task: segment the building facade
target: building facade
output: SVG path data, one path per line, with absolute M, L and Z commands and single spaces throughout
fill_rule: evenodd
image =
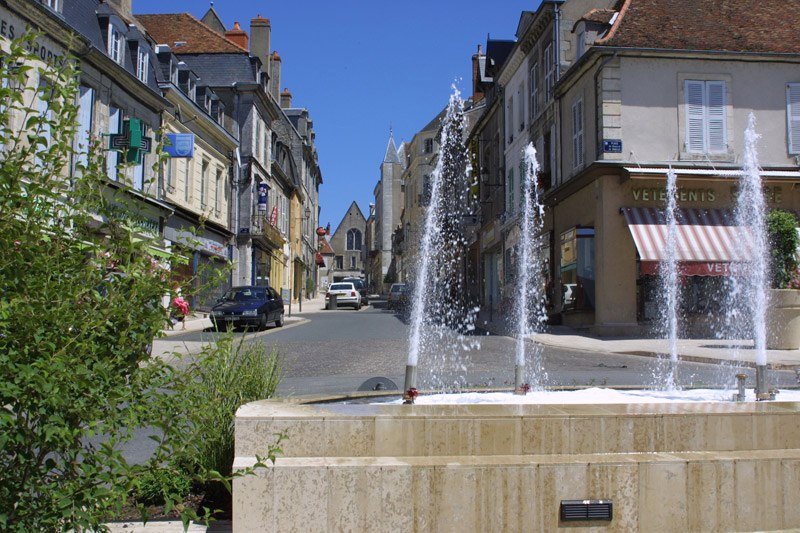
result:
M 330 239 L 330 244 L 335 254 L 333 264 L 329 270 L 333 282 L 338 281 L 346 277 L 352 277 L 363 278 L 365 274 L 364 253 L 365 245 L 366 219 L 356 202 L 352 203 Z

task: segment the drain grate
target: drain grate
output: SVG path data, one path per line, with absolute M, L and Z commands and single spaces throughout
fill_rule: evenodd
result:
M 611 500 L 562 500 L 560 506 L 560 517 L 562 521 L 611 521 L 613 513 L 613 504 Z

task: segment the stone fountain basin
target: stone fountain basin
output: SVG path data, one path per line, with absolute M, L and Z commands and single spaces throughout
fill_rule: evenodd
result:
M 236 423 L 236 469 L 254 465 L 256 455 L 264 455 L 277 432 L 288 434 L 275 465 L 234 480 L 234 531 L 346 530 L 489 531 L 508 529 L 552 531 L 570 527 L 591 525 L 601 531 L 751 531 L 800 527 L 800 403 L 791 401 L 730 403 L 691 402 L 610 404 L 412 405 L 341 403 L 355 399 L 347 396 L 252 402 L 238 409 Z M 612 499 L 613 519 L 607 522 L 560 522 L 559 502 L 577 499 Z

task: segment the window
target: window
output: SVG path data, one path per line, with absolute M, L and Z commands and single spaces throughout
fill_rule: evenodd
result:
M 514 171 L 512 167 L 508 173 L 506 183 L 506 192 L 507 196 L 506 201 L 506 213 L 510 215 L 514 213 L 516 205 L 515 200 L 515 182 Z
M 193 195 L 192 186 L 191 164 L 191 160 L 187 159 L 182 159 L 178 163 L 179 165 L 179 169 L 182 169 L 184 188 L 184 199 L 187 203 L 191 201 Z
M 710 153 L 719 153 L 727 151 L 726 112 L 726 83 L 722 81 L 712 81 L 686 80 L 684 85 L 686 114 L 686 136 L 685 147 L 687 152 L 703 154 Z
M 787 137 L 790 154 L 800 154 L 800 83 L 790 83 L 787 87 L 786 95 L 787 101 L 787 117 L 788 133 Z
M 350 269 L 356 269 L 356 258 L 355 256 L 351 256 L 350 259 Z
M 576 48 L 576 61 L 581 58 L 585 51 L 585 31 L 581 30 L 577 35 Z
M 221 212 L 221 197 L 222 179 L 223 171 L 221 168 L 217 168 L 216 172 L 215 189 L 215 215 L 219 216 Z
M 357 229 L 353 228 L 348 230 L 346 240 L 346 250 L 351 251 L 361 250 L 362 246 L 362 233 Z
M 175 61 L 171 60 L 170 63 L 170 81 L 173 85 L 178 86 L 179 84 L 179 78 L 178 67 Z
M 124 48 L 122 45 L 122 35 L 118 29 L 111 23 L 109 23 L 108 36 L 108 56 L 114 61 L 119 64 L 123 64 L 123 54 Z
M 529 81 L 530 85 L 530 103 L 531 121 L 537 116 L 539 112 L 538 99 L 539 94 L 538 91 L 538 62 L 535 62 L 530 71 L 530 77 Z
M 173 166 L 173 162 L 171 158 L 167 158 L 163 164 L 163 173 L 165 182 L 168 192 L 174 192 L 175 188 L 175 179 Z
M 429 154 L 433 153 L 433 146 L 434 142 L 432 138 L 429 138 L 424 140 L 424 152 L 425 154 Z
M 202 160 L 201 167 L 200 199 L 201 209 L 205 209 L 207 204 L 207 197 L 209 165 L 208 160 Z
M 38 111 L 39 115 L 42 120 L 39 127 L 39 132 L 44 144 L 37 149 L 37 154 L 35 158 L 36 165 L 43 166 L 45 163 L 43 159 L 39 157 L 39 154 L 47 150 L 51 143 L 52 138 L 51 123 L 53 119 L 53 111 L 50 105 L 50 99 L 55 98 L 54 94 L 47 81 L 41 79 L 38 90 Z
M 75 152 L 75 162 L 76 166 L 86 167 L 88 160 L 88 149 L 91 137 L 94 100 L 94 90 L 88 86 L 81 85 L 79 89 L 78 102 L 78 128 L 76 133 L 74 142 Z
M 525 99 L 523 98 L 524 92 L 524 82 L 522 82 L 519 87 L 517 91 L 517 100 L 518 109 L 516 115 L 516 117 L 519 122 L 519 131 L 523 132 L 525 128 L 525 122 L 524 105 Z
M 107 175 L 110 179 L 114 180 L 118 179 L 119 152 L 114 150 L 107 151 L 106 166 Z M 120 130 L 122 119 L 122 114 L 120 109 L 113 106 L 109 106 L 109 117 L 108 134 L 116 134 L 120 132 Z
M 583 104 L 582 99 L 578 99 L 573 103 L 572 110 L 573 140 L 573 168 L 578 168 L 584 165 L 583 122 Z
M 146 50 L 139 45 L 137 55 L 137 78 L 141 81 L 146 84 L 148 83 L 149 63 L 149 55 Z
M 507 107 L 507 116 L 506 116 L 508 135 L 508 144 L 512 143 L 514 139 L 514 126 L 515 122 L 513 114 L 514 110 L 514 99 L 512 95 L 509 99 Z
M 343 268 L 343 256 L 339 255 L 335 256 L 335 264 L 337 269 L 342 270 Z
M 40 0 L 40 4 L 41 3 L 46 6 L 52 10 L 56 12 L 61 12 L 61 0 Z
M 544 98 L 546 104 L 552 98 L 552 89 L 554 84 L 555 68 L 552 42 L 545 47 L 543 60 L 544 62 Z
M 255 135 L 254 139 L 255 143 L 255 150 L 257 158 L 261 161 L 263 161 L 263 149 L 261 135 L 261 123 L 259 119 L 255 117 Z

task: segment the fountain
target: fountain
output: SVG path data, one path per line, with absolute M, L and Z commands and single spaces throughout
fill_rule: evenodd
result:
M 661 312 L 661 326 L 669 342 L 669 367 L 664 378 L 660 384 L 660 388 L 667 390 L 675 390 L 677 381 L 678 349 L 677 343 L 678 333 L 678 311 L 680 307 L 679 296 L 679 284 L 677 238 L 677 175 L 671 167 L 667 175 L 666 193 L 667 197 L 666 216 L 667 229 L 666 248 L 665 253 L 660 265 L 661 286 L 664 303 Z
M 416 396 L 418 375 L 417 366 L 422 355 L 430 372 L 429 387 L 443 390 L 460 384 L 448 382 L 442 374 L 446 368 L 461 368 L 459 347 L 465 343 L 462 333 L 474 330 L 475 311 L 467 307 L 462 299 L 465 289 L 459 265 L 467 247 L 461 224 L 461 216 L 467 204 L 468 156 L 463 144 L 464 113 L 463 102 L 455 85 L 442 124 L 439 142 L 440 149 L 435 168 L 430 178 L 430 189 L 420 245 L 420 258 L 413 284 L 412 302 L 410 320 L 409 352 L 405 375 L 404 400 L 411 404 Z
M 539 261 L 534 261 L 534 253 L 541 248 L 541 238 L 544 222 L 544 207 L 540 198 L 538 183 L 539 166 L 533 144 L 529 144 L 524 151 L 524 174 L 522 178 L 522 212 L 520 232 L 520 252 L 517 263 L 518 277 L 517 275 L 518 291 L 516 304 L 517 316 L 517 329 L 515 367 L 515 394 L 524 394 L 531 388 L 538 390 L 542 389 L 546 378 L 541 355 L 542 346 L 534 344 L 533 349 L 530 381 L 525 381 L 526 351 L 529 341 L 535 342 L 535 334 L 539 332 L 547 317 L 544 305 L 544 281 Z
M 676 375 L 674 363 L 664 391 L 596 389 L 565 391 L 534 391 L 525 395 L 499 393 L 424 395 L 413 406 L 376 402 L 389 393 L 265 400 L 244 405 L 237 411 L 234 470 L 252 467 L 280 432 L 287 435 L 275 465 L 233 480 L 233 531 L 344 530 L 452 531 L 553 530 L 573 526 L 622 531 L 740 531 L 800 528 L 800 394 L 784 402 L 708 402 L 713 392 L 675 390 Z M 422 244 L 424 252 L 418 272 L 405 391 L 406 402 L 416 397 L 417 363 L 427 364 L 441 339 L 458 339 L 443 332 L 463 315 L 463 307 L 442 308 L 440 287 L 450 287 L 444 243 L 446 208 L 441 208 L 453 194 L 455 159 L 445 152 L 437 165 Z M 737 212 L 742 224 L 753 229 L 752 267 L 737 270 L 733 283 L 738 304 L 746 297 L 755 301 L 729 321 L 763 311 L 766 261 L 758 234 L 764 219 L 752 120 L 746 136 L 745 170 Z M 515 376 L 525 376 L 525 335 L 537 334 L 541 285 L 532 258 L 541 210 L 537 197 L 535 151 L 526 150 L 527 174 L 523 228 L 530 239 L 522 241 Z M 766 389 L 763 315 L 754 318 L 759 371 L 757 392 L 761 400 Z M 457 95 L 451 99 L 440 146 L 456 146 L 461 134 L 452 135 L 460 104 Z M 677 290 L 666 302 L 665 322 L 671 339 L 677 339 Z M 677 254 L 673 242 L 661 268 L 676 273 L 668 291 L 677 288 Z M 740 374 L 738 398 L 751 400 Z M 421 291 L 425 283 L 438 290 Z M 670 362 L 677 353 L 671 342 Z M 534 365 L 533 381 L 541 378 Z

